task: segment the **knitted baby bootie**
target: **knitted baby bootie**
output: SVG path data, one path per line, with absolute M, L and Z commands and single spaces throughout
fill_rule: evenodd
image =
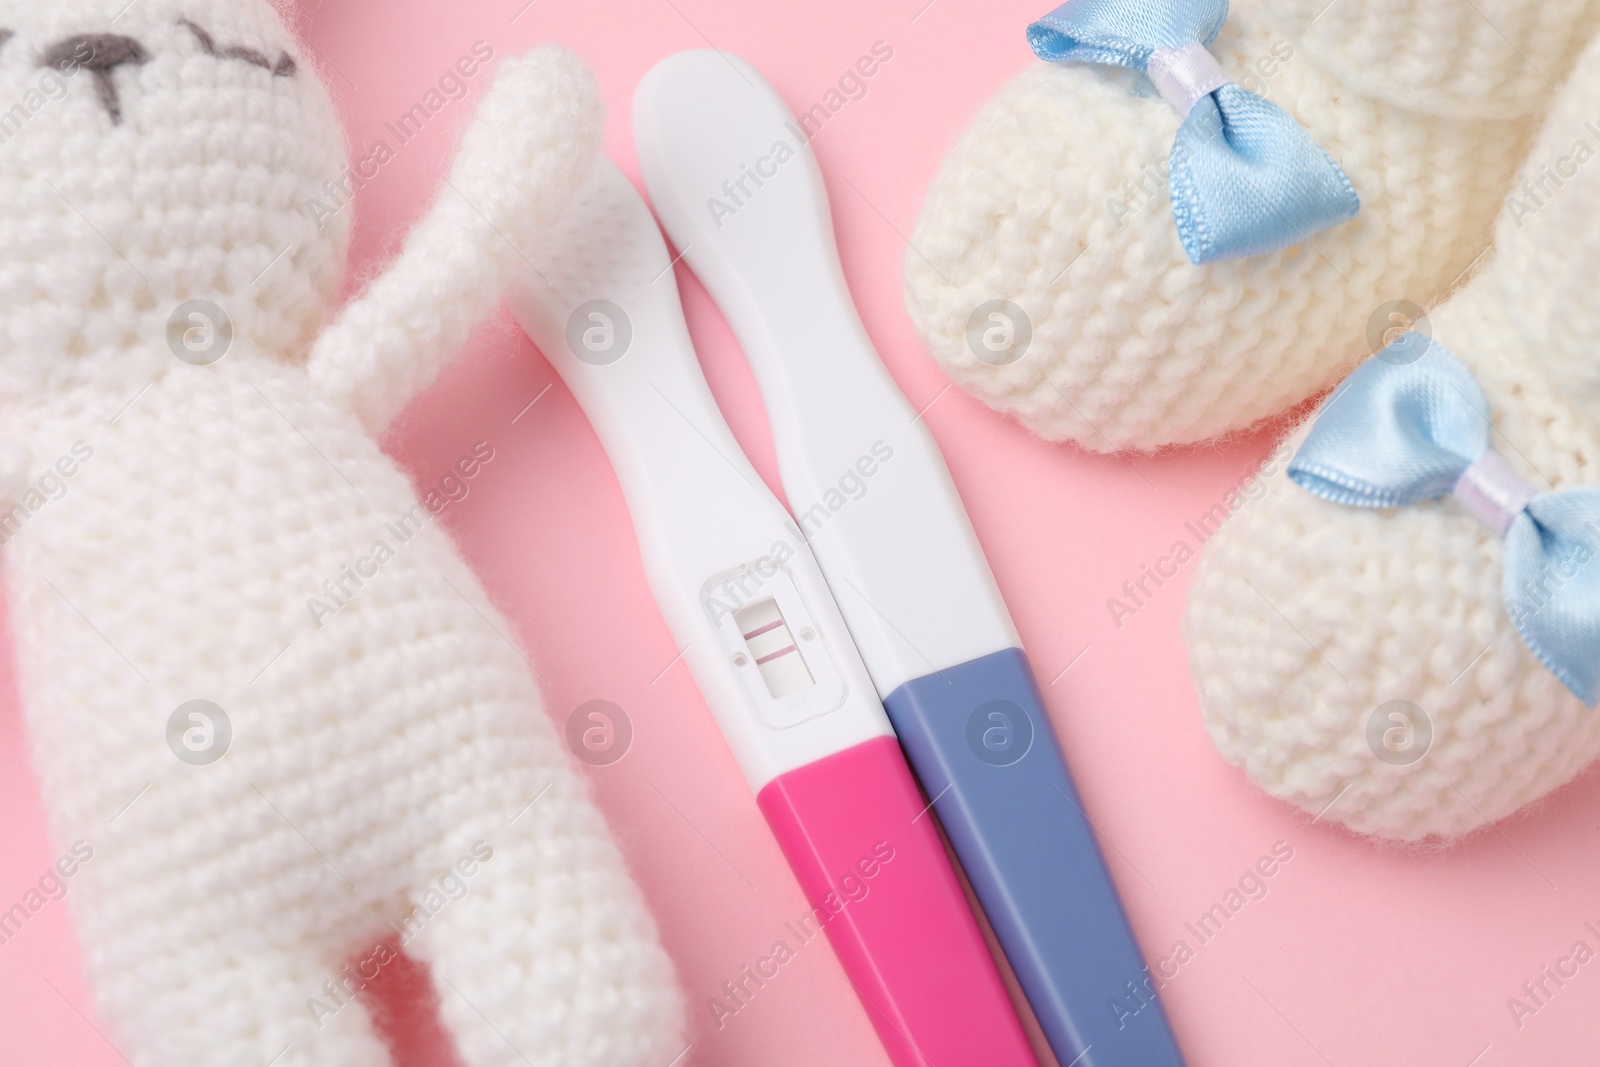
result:
M 1454 839 L 1514 812 L 1571 779 L 1600 753 L 1600 683 L 1600 423 L 1593 418 L 1594 356 L 1600 336 L 1600 162 L 1600 47 L 1589 46 L 1557 101 L 1497 221 L 1494 255 L 1462 290 L 1350 376 L 1293 436 L 1263 479 L 1264 493 L 1220 530 L 1200 560 L 1184 626 L 1205 723 L 1220 752 L 1270 794 L 1360 833 L 1401 841 Z
M 1294 218 L 1295 198 L 1258 210 L 1267 229 L 1287 230 L 1295 243 L 1269 252 L 1191 262 L 1179 224 L 1199 246 L 1206 226 L 1187 199 L 1190 174 L 1178 167 L 1182 197 L 1176 207 L 1169 193 L 1169 158 L 1184 117 L 1153 89 L 1165 80 L 1113 65 L 1104 48 L 1076 47 L 1073 62 L 1035 63 L 985 106 L 950 154 L 930 190 L 907 252 L 906 302 L 919 332 L 955 382 L 1041 436 L 1102 452 L 1200 442 L 1249 427 L 1328 387 L 1383 344 L 1395 321 L 1407 321 L 1445 293 L 1489 243 L 1493 220 L 1551 96 L 1600 18 L 1595 0 L 1457 2 L 1436 0 L 1239 0 L 1207 50 L 1228 80 L 1275 105 L 1347 178 L 1361 206 L 1353 218 L 1319 229 Z M 1292 195 L 1296 182 L 1268 168 L 1253 175 L 1221 177 L 1220 199 L 1275 180 Z M 1157 20 L 1152 10 L 1108 20 L 1117 35 Z M 1242 121 L 1222 137 L 1251 136 Z M 1181 55 L 1203 61 L 1198 42 Z M 1111 9 L 1111 0 L 1074 0 Z

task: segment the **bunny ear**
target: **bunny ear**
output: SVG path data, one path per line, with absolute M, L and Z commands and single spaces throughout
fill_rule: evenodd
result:
M 1492 268 L 1501 288 L 1510 317 L 1560 389 L 1592 417 L 1600 419 L 1600 157 L 1600 119 L 1591 104 L 1600 94 L 1600 40 L 1596 40 L 1582 55 L 1570 81 L 1563 87 L 1497 222 L 1497 260 Z

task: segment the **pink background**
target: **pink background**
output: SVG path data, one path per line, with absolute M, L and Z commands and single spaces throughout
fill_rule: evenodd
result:
M 878 40 L 895 54 L 814 141 L 830 189 L 846 273 L 878 350 L 941 444 L 1012 609 L 1142 944 L 1153 961 L 1182 937 L 1196 951 L 1163 994 L 1192 1066 L 1592 1064 L 1600 1034 L 1600 963 L 1590 963 L 1519 1029 L 1505 1001 L 1581 938 L 1600 949 L 1583 922 L 1600 920 L 1600 781 L 1592 773 L 1542 807 L 1441 854 L 1382 850 L 1264 798 L 1216 756 L 1200 724 L 1178 627 L 1189 569 L 1118 629 L 1105 600 L 1170 546 L 1268 451 L 1270 436 L 1134 462 L 1043 444 L 954 388 L 920 348 L 900 301 L 901 264 L 921 197 L 947 145 L 986 97 L 1030 61 L 1020 31 L 1045 6 L 992 0 L 763 0 L 534 0 L 329 0 L 305 4 L 305 25 L 356 140 L 369 142 L 480 38 L 502 55 L 547 40 L 571 46 L 595 68 L 611 115 L 607 149 L 634 176 L 628 103 L 638 77 L 665 54 L 713 44 L 752 60 L 798 110 L 812 105 Z M 885 1064 L 867 1020 L 828 949 L 803 952 L 744 1010 L 717 1029 L 706 1001 L 806 906 L 648 595 L 624 503 L 601 450 L 569 394 L 529 342 L 505 319 L 482 329 L 436 387 L 411 407 L 388 445 L 421 485 L 433 483 L 477 440 L 488 439 L 498 456 L 443 518 L 548 677 L 543 696 L 558 723 L 588 699 L 612 700 L 630 715 L 637 736 L 623 760 L 588 774 L 656 914 L 691 1005 L 693 1049 L 679 1063 L 718 1067 Z M 53 903 L 0 952 L 0 1063 L 107 1067 L 121 1062 L 89 1004 L 67 906 Z M 24 742 L 7 650 L 0 706 L 0 908 L 14 903 L 54 860 Z M 433 122 L 363 191 L 355 256 L 370 271 L 393 249 L 440 179 L 453 123 Z M 680 264 L 688 320 L 713 388 L 752 461 L 776 490 L 775 464 L 758 395 L 725 323 Z M 393 1019 L 403 1064 L 449 1063 L 415 970 L 390 969 L 376 1007 Z M 1212 942 L 1200 946 L 1186 929 L 1281 840 L 1294 856 Z

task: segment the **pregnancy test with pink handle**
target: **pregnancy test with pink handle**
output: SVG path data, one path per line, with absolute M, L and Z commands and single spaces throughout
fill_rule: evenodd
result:
M 850 297 L 838 258 L 825 188 L 804 127 L 755 68 L 725 53 L 703 50 L 671 55 L 645 75 L 633 99 L 634 138 L 645 183 L 664 229 L 725 314 L 751 362 L 771 421 L 783 486 L 912 764 L 1060 1063 L 1077 1067 L 1181 1067 L 1182 1059 L 1059 748 L 1010 617 L 937 447 L 875 353 Z
M 603 159 L 563 222 L 512 289 L 511 309 L 581 404 L 610 459 L 626 497 L 654 597 L 813 910 L 808 932 L 824 929 L 893 1061 L 902 1067 L 1037 1064 L 1004 986 L 833 596 L 802 536 L 744 456 L 714 403 L 688 336 L 665 243 L 643 200 L 613 163 Z

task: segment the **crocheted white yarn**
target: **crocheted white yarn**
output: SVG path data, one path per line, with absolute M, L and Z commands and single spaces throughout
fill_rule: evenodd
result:
M 1202 441 L 1248 427 L 1329 386 L 1371 351 L 1364 327 L 1379 304 L 1399 298 L 1430 306 L 1489 244 L 1493 219 L 1550 93 L 1600 19 L 1595 0 L 1482 0 L 1472 5 L 1449 0 L 1238 1 L 1212 50 L 1229 77 L 1287 109 L 1345 169 L 1363 201 L 1358 218 L 1275 254 L 1194 266 L 1185 257 L 1174 226 L 1164 167 L 1180 118 L 1136 73 L 1084 65 L 1033 64 L 985 106 L 948 156 L 928 195 L 906 256 L 906 302 L 914 322 L 935 356 L 957 383 L 1041 436 L 1104 452 Z M 1030 319 L 1033 339 L 1021 358 L 1004 367 L 979 359 L 965 336 L 975 308 L 997 298 L 1013 302 Z
M 1270 794 L 1365 834 L 1404 841 L 1457 837 L 1511 813 L 1568 781 L 1600 753 L 1600 718 L 1568 691 L 1529 653 L 1509 619 L 1501 583 L 1503 542 L 1449 499 L 1382 512 L 1344 507 L 1314 497 L 1289 481 L 1281 468 L 1266 479 L 1266 494 L 1222 528 L 1201 558 L 1190 594 L 1184 626 L 1206 725 L 1220 752 Z M 1600 426 L 1564 395 L 1563 381 L 1544 370 L 1591 372 L 1600 320 L 1594 259 L 1600 244 L 1600 163 L 1577 171 L 1531 221 L 1512 209 L 1501 216 L 1495 260 L 1430 318 L 1433 336 L 1474 369 L 1492 406 L 1495 448 L 1535 489 L 1600 484 Z M 1600 92 L 1599 43 L 1586 53 L 1533 149 L 1523 177 L 1569 152 L 1579 138 L 1600 150 L 1600 138 L 1585 128 Z M 1432 745 L 1417 763 L 1396 767 L 1377 758 L 1367 739 L 1368 719 L 1380 705 L 1395 699 L 1413 701 L 1431 721 Z
M 0 517 L 23 525 L 4 548 L 22 699 L 57 842 L 87 841 L 95 853 L 71 884 L 78 933 L 107 1034 L 136 1067 L 262 1064 L 356 1067 L 391 1062 L 342 968 L 388 935 L 387 922 L 415 932 L 405 949 L 430 965 L 445 1022 L 469 1067 L 661 1067 L 681 1050 L 682 1008 L 651 918 L 549 720 L 511 630 L 372 435 L 439 368 L 485 311 L 592 162 L 603 121 L 592 78 L 575 58 L 554 48 L 501 62 L 440 194 L 392 268 L 324 330 L 345 264 L 349 210 L 318 225 L 305 205 L 346 169 L 345 145 L 326 91 L 273 8 L 260 0 L 79 0 L 45 5 L 2 0 L 0 106 L 21 100 L 28 116 L 0 149 L 0 424 L 29 458 L 29 483 L 83 441 L 64 493 Z M 109 73 L 123 116 L 115 125 L 87 70 L 40 94 L 42 55 L 78 33 L 126 34 L 149 56 Z M 167 345 L 168 318 L 182 301 L 220 304 L 235 324 L 231 349 L 209 367 L 179 361 Z M 219 763 L 192 767 L 168 749 L 168 716 L 192 699 L 215 701 L 231 720 L 233 744 Z M 227 52 L 239 48 L 299 65 L 290 76 Z M 323 587 L 353 570 L 366 576 L 334 600 Z M 344 605 L 314 620 L 310 597 Z

